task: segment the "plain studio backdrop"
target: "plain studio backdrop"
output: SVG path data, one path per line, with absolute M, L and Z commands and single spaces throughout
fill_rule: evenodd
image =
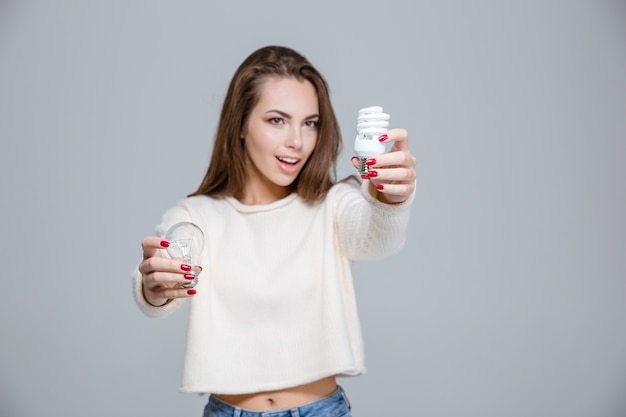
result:
M 303 53 L 326 75 L 345 138 L 339 173 L 348 174 L 358 108 L 379 104 L 392 115 L 392 127 L 406 127 L 418 165 L 417 196 L 404 252 L 383 261 L 355 263 L 355 281 L 366 345 L 366 376 L 339 380 L 349 394 L 355 416 L 459 416 L 624 417 L 626 408 L 626 6 L 620 1 L 362 1 L 268 2 L 150 1 L 5 1 L 0 2 L 0 111 L 2 224 L 2 300 L 0 306 L 0 415 L 4 417 L 59 416 L 200 416 L 207 396 L 178 393 L 186 328 L 186 307 L 164 320 L 149 320 L 133 305 L 130 276 L 141 256 L 140 239 L 152 233 L 164 210 L 196 189 L 206 169 L 219 111 L 228 82 L 239 63 L 253 50 L 269 44 L 287 45 Z

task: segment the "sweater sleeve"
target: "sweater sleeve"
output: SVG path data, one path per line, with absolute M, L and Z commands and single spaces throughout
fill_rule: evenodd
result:
M 406 201 L 398 204 L 389 204 L 379 201 L 369 193 L 369 181 L 362 181 L 360 191 L 346 184 L 339 184 L 341 188 L 337 190 L 336 211 L 336 223 L 341 247 L 348 259 L 353 260 L 379 259 L 395 254 L 401 250 L 406 240 L 406 235 L 410 214 L 410 208 L 415 196 L 415 190 Z
M 154 318 L 162 318 L 166 317 L 181 306 L 186 299 L 185 298 L 173 299 L 162 306 L 154 306 L 146 301 L 143 291 L 143 286 L 141 274 L 137 267 L 132 274 L 133 296 L 140 310 L 149 317 Z M 156 228 L 156 236 L 164 237 L 170 227 L 176 223 L 183 221 L 191 221 L 189 212 L 181 202 L 164 213 L 161 223 Z M 169 257 L 168 253 L 164 251 L 162 256 Z

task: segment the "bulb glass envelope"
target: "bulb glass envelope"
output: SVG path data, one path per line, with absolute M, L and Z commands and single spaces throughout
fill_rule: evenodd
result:
M 199 262 L 199 258 L 204 246 L 204 235 L 202 231 L 196 224 L 189 222 L 180 222 L 173 225 L 166 233 L 165 238 L 171 245 L 166 249 L 169 255 L 174 259 L 180 260 L 192 267 L 190 273 L 194 273 L 195 277 L 191 282 L 183 284 L 183 287 L 188 288 L 194 287 L 198 281 L 198 276 L 200 269 L 197 265 Z

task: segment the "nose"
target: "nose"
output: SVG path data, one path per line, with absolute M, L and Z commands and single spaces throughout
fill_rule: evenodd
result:
M 293 128 L 289 130 L 288 135 L 285 142 L 285 146 L 292 149 L 298 149 L 302 147 L 303 143 L 302 133 L 300 128 L 294 126 Z

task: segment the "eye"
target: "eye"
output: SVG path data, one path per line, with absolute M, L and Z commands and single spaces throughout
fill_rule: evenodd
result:
M 310 121 L 306 121 L 305 124 L 308 127 L 313 128 L 317 128 L 319 124 L 319 121 L 315 120 L 308 120 Z
M 269 123 L 278 125 L 279 124 L 284 124 L 284 119 L 279 117 L 273 117 L 268 120 L 269 122 Z

